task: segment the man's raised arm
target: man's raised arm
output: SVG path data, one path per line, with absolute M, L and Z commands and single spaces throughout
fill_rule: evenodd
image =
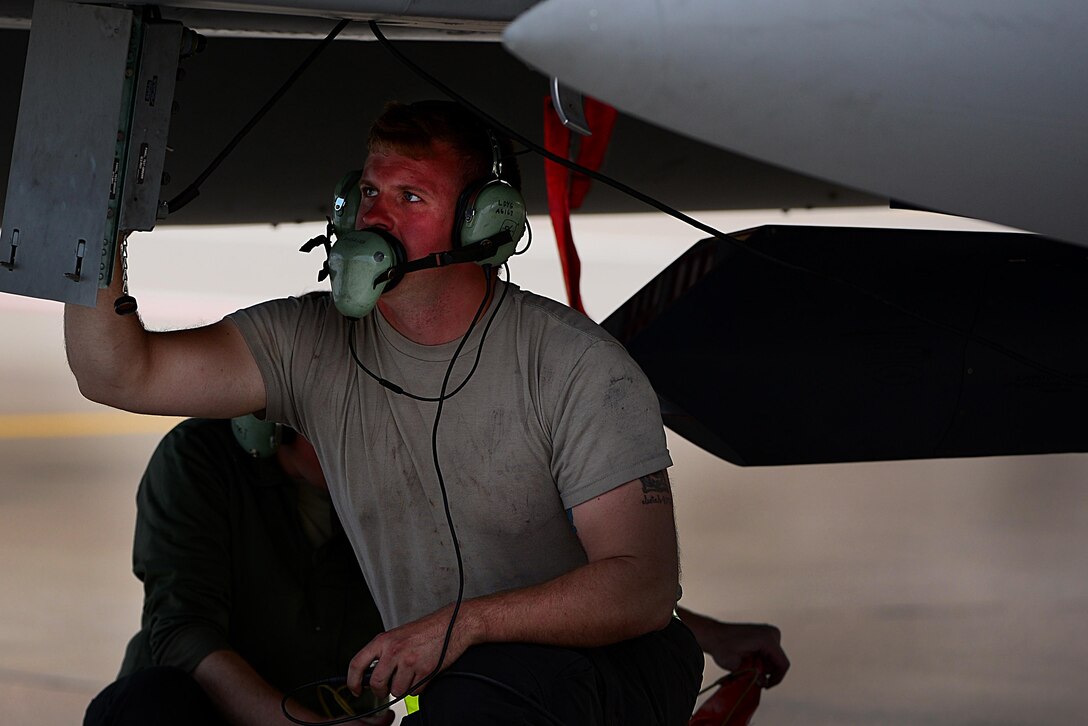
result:
M 82 394 L 90 400 L 134 412 L 168 415 L 186 415 L 225 418 L 261 410 L 266 406 L 263 381 L 258 368 L 238 328 L 227 320 L 196 329 L 158 333 L 146 331 L 136 315 L 121 316 L 114 313 L 113 302 L 121 293 L 120 274 L 115 274 L 111 288 L 99 290 L 96 308 L 65 304 L 64 329 L 67 358 Z

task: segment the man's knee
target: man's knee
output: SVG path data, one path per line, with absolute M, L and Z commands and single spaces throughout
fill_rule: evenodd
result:
M 529 644 L 487 644 L 471 648 L 446 671 L 426 688 L 420 700 L 420 713 L 404 723 L 422 726 L 450 726 L 512 723 L 551 726 L 556 724 L 593 725 L 602 723 L 602 711 L 597 674 L 592 663 L 577 651 Z
M 142 726 L 152 723 L 166 726 L 197 723 L 216 724 L 224 722 L 204 692 L 188 673 L 178 668 L 166 667 L 153 667 L 138 671 L 111 684 L 93 699 L 85 714 L 84 726 Z

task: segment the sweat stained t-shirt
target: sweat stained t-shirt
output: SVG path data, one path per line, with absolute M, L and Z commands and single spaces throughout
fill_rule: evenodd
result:
M 556 302 L 508 285 L 505 296 L 484 338 L 489 311 L 471 333 L 454 366 L 446 394 L 462 386 L 480 352 L 478 366 L 461 390 L 443 403 L 437 435 L 437 455 L 464 564 L 466 598 L 541 583 L 587 563 L 567 511 L 616 487 L 671 465 L 655 395 L 646 378 L 621 345 L 586 317 Z M 418 396 L 436 398 L 459 340 L 436 346 L 419 345 L 399 334 L 377 311 L 356 322 L 341 316 L 326 293 L 267 302 L 232 314 L 262 373 L 266 390 L 266 416 L 299 429 L 315 446 L 329 482 L 330 493 L 388 629 L 416 619 L 454 602 L 457 591 L 457 565 L 432 449 L 432 435 L 438 403 L 412 399 L 383 387 L 356 364 L 348 347 L 351 329 L 360 361 L 377 375 Z

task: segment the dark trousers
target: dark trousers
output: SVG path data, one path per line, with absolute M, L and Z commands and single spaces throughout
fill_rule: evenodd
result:
M 479 726 L 487 724 L 548 726 L 681 726 L 689 722 L 702 678 L 703 656 L 691 632 L 675 617 L 665 629 L 609 646 L 591 649 L 570 649 L 531 644 L 491 643 L 472 647 L 423 691 L 419 712 L 403 720 L 404 726 Z
M 119 679 L 102 691 L 89 705 L 83 721 L 84 726 L 228 726 L 203 690 L 184 670 L 171 667 L 151 667 Z

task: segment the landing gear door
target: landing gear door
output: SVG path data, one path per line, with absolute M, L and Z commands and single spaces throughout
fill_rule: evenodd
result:
M 160 197 L 167 138 L 183 30 L 181 24 L 157 20 L 148 10 L 86 5 L 58 0 L 35 0 L 26 65 L 0 238 L 0 291 L 91 306 L 96 302 L 97 290 L 110 284 L 119 230 L 152 230 L 161 209 Z

